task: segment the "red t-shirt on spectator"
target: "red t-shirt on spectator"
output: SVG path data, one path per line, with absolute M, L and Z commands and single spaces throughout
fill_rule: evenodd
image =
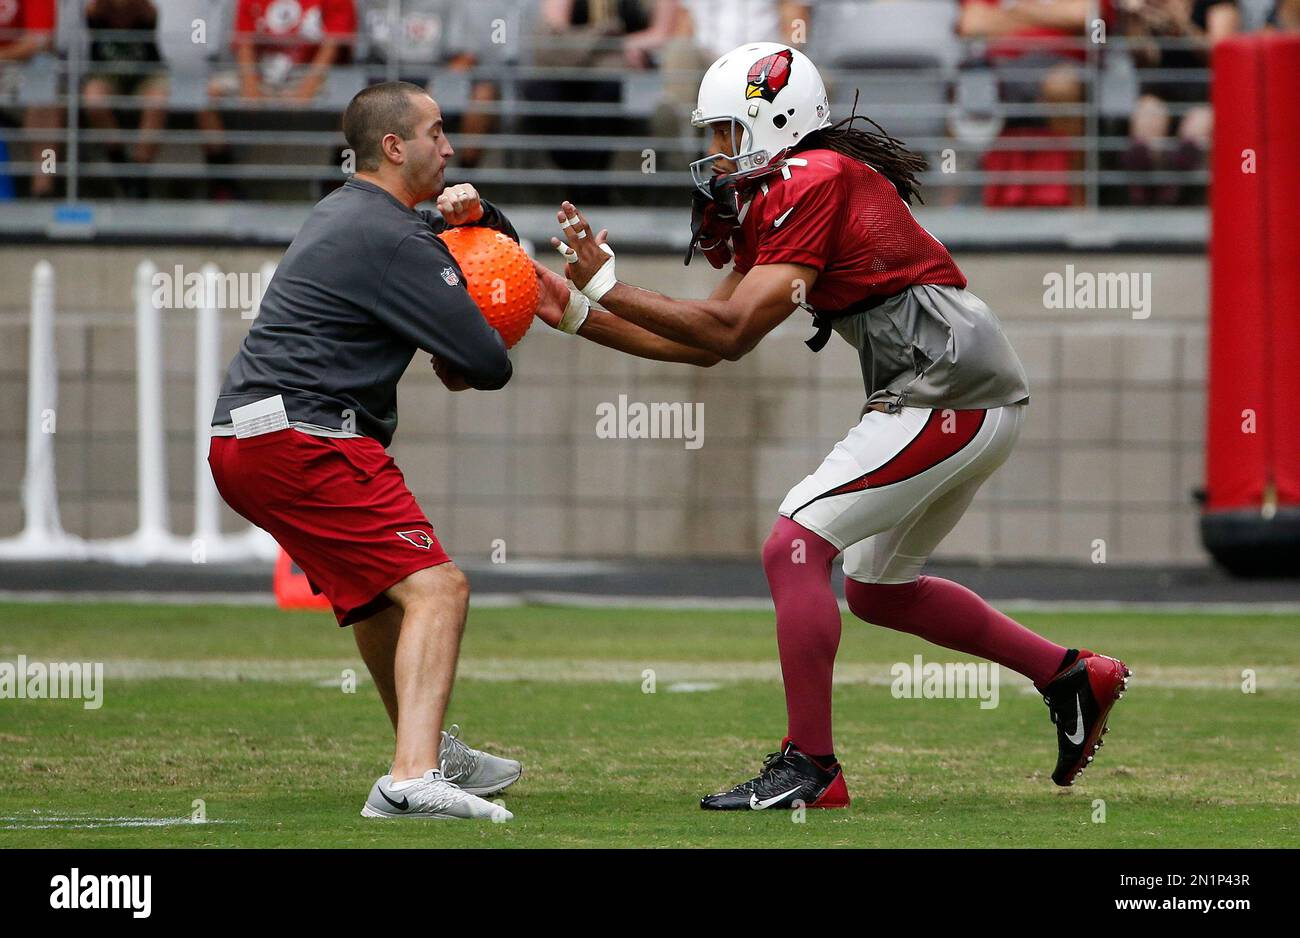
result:
M 236 41 L 252 38 L 255 43 L 255 53 L 259 61 L 272 56 L 284 57 L 289 65 L 300 65 L 310 62 L 315 55 L 323 36 L 348 37 L 357 30 L 354 0 L 239 0 L 236 18 Z M 257 43 L 262 38 L 270 38 L 278 41 Z
M 1072 31 L 1043 26 L 1030 26 L 1005 35 L 987 38 L 987 53 L 990 58 L 1012 59 L 1031 52 L 1047 52 L 1082 60 L 1087 57 L 1081 42 L 1091 35 L 1091 21 L 1084 21 L 1078 30 Z M 1114 25 L 1114 13 L 1113 0 L 1100 0 L 1097 13 L 1105 23 L 1108 32 Z M 962 5 L 980 3 L 997 6 L 1007 5 L 1007 0 L 961 0 Z M 1069 41 L 1058 43 L 1051 41 L 1062 37 Z M 1016 0 L 1021 3 L 1034 2 L 1034 0 Z
M 55 24 L 55 0 L 0 0 L 0 49 L 9 45 L 21 37 L 6 32 L 12 30 L 31 32 L 53 32 Z

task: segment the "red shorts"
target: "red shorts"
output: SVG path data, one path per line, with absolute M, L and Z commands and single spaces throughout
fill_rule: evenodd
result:
M 270 533 L 308 578 L 314 590 L 330 600 L 341 627 L 360 621 L 393 604 L 383 592 L 415 571 L 450 561 L 394 462 L 378 442 L 369 438 L 338 438 L 313 436 L 291 428 L 253 437 L 213 436 L 208 459 L 219 493 L 236 512 Z

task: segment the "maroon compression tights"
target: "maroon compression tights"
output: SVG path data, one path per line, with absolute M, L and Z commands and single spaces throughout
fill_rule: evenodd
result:
M 828 541 L 786 517 L 779 518 L 763 547 L 763 563 L 776 609 L 778 645 L 786 695 L 789 737 L 805 752 L 817 755 L 832 753 L 831 694 L 833 667 L 840 639 L 841 617 L 830 579 L 830 565 L 840 551 Z M 866 622 L 919 636 L 937 645 L 991 660 L 1022 674 L 1041 686 L 1052 678 L 1067 650 L 1043 638 L 996 610 L 969 589 L 938 577 L 923 576 L 903 584 L 869 584 L 850 579 L 844 584 L 849 610 Z

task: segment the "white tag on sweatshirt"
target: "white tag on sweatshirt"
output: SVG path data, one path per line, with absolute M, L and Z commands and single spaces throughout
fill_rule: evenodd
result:
M 230 413 L 236 437 L 242 439 L 261 435 L 289 428 L 289 424 L 281 395 L 276 395 L 253 403 L 232 409 Z

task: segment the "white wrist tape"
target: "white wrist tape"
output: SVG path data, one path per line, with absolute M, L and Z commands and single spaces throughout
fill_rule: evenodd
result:
M 613 249 L 607 244 L 599 244 L 600 247 L 609 257 L 581 290 L 584 295 L 593 302 L 599 302 L 606 292 L 613 287 L 617 280 L 615 272 L 615 257 Z M 572 264 L 577 262 L 578 256 L 575 250 L 566 243 L 561 242 L 557 249 L 564 259 L 566 264 Z
M 600 247 L 609 257 L 582 289 L 582 293 L 593 302 L 598 302 L 617 282 L 615 271 L 615 257 L 613 249 L 607 244 L 599 244 Z
M 584 295 L 576 290 L 571 289 L 569 299 L 557 328 L 561 331 L 569 334 L 576 335 L 589 316 L 590 306 L 590 300 Z

